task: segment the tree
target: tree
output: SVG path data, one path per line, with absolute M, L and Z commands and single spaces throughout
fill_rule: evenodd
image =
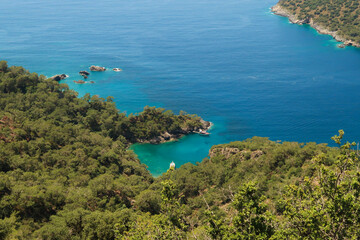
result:
M 1 61 L 0 62 L 0 72 L 6 72 L 8 68 L 7 62 L 3 60 Z
M 182 207 L 179 202 L 175 184 L 170 180 L 161 181 L 162 187 L 161 196 L 162 200 L 161 207 L 161 214 L 152 215 L 148 212 L 144 214 L 138 214 L 137 216 L 130 225 L 130 229 L 127 231 L 122 231 L 126 227 L 124 223 L 115 225 L 116 239 L 180 239 L 185 239 L 186 227 L 182 212 Z
M 276 236 L 297 239 L 358 239 L 360 236 L 360 220 L 359 216 L 360 210 L 360 173 L 358 170 L 358 156 L 351 148 L 355 143 L 346 143 L 342 145 L 341 141 L 345 132 L 340 129 L 339 134 L 331 138 L 339 145 L 340 151 L 336 161 L 333 165 L 327 165 L 326 155 L 321 154 L 314 158 L 313 161 L 317 168 L 317 173 L 312 177 L 305 177 L 303 181 L 298 185 L 290 185 L 283 201 L 285 211 L 284 212 L 285 220 L 281 229 L 277 232 Z
M 260 195 L 256 183 L 250 182 L 240 186 L 238 193 L 234 197 L 233 206 L 237 211 L 237 213 L 230 223 L 226 227 L 225 222 L 215 218 L 212 213 L 209 222 L 210 225 L 209 230 L 209 234 L 215 239 L 268 239 L 274 234 L 274 228 L 272 224 L 273 216 L 267 209 L 267 205 L 264 203 L 265 197 Z
M 142 192 L 136 197 L 136 205 L 138 209 L 145 212 L 149 212 L 152 214 L 159 214 L 161 209 L 161 197 L 158 193 L 157 191 L 150 190 L 146 190 Z

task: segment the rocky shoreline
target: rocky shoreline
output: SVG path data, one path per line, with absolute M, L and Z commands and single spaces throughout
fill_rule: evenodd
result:
M 322 34 L 331 35 L 335 40 L 339 42 L 343 42 L 343 44 L 347 46 L 351 46 L 360 47 L 360 44 L 351 40 L 349 40 L 343 37 L 338 35 L 339 34 L 335 31 L 331 31 L 328 29 L 315 22 L 312 18 L 300 19 L 295 15 L 291 13 L 285 8 L 283 7 L 278 3 L 270 9 L 275 14 L 280 16 L 287 17 L 291 23 L 300 25 L 307 24 L 308 24 L 315 29 L 318 33 Z
M 50 78 L 56 81 L 60 81 L 65 79 L 69 77 L 68 75 L 64 74 L 59 74 L 55 75 L 51 77 Z
M 208 121 L 201 120 L 200 119 L 202 126 L 201 128 L 192 128 L 194 129 L 187 128 L 183 128 L 179 131 L 175 133 L 164 132 L 161 135 L 149 140 L 147 140 L 137 139 L 136 143 L 144 143 L 159 144 L 169 142 L 176 141 L 185 136 L 186 135 L 194 133 L 199 133 L 200 130 L 206 131 L 210 129 L 213 125 L 213 123 Z

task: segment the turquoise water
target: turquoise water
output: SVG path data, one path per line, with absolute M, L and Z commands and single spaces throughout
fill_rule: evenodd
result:
M 224 137 L 222 133 L 226 127 L 220 119 L 216 120 L 217 125 L 213 126 L 210 131 L 210 136 L 204 136 L 197 134 L 193 134 L 185 136 L 179 140 L 174 142 L 169 142 L 157 145 L 151 144 L 136 144 L 131 147 L 138 155 L 142 162 L 147 165 L 150 172 L 155 176 L 159 176 L 169 168 L 169 164 L 173 161 L 177 167 L 178 167 L 185 163 L 190 162 L 194 163 L 199 162 L 207 155 L 211 146 L 217 144 L 224 143 Z
M 252 1 L 248 0 L 230 0 L 223 2 L 212 0 L 160 0 L 156 1 L 144 0 L 123 1 L 119 0 L 91 1 L 80 0 L 66 1 L 54 0 L 50 1 L 0 0 L 0 57 L 7 60 L 12 65 L 22 65 L 30 70 L 49 76 L 60 73 L 71 75 L 64 82 L 82 95 L 88 92 L 105 97 L 109 95 L 114 96 L 119 110 L 127 112 L 140 112 L 145 105 L 159 106 L 177 111 L 182 110 L 199 115 L 215 124 L 210 137 L 191 135 L 177 142 L 160 145 L 137 145 L 132 148 L 155 176 L 167 169 L 173 159 L 178 167 L 181 163 L 202 161 L 212 145 L 255 136 L 265 136 L 275 140 L 308 142 L 312 141 L 330 143 L 330 137 L 340 129 L 344 129 L 349 139 L 358 141 L 360 134 L 360 80 L 360 50 L 354 48 L 338 49 L 330 36 L 320 35 L 310 27 L 290 24 L 287 19 L 271 14 L 269 9 L 277 0 Z M 92 73 L 90 77 L 96 84 L 77 85 L 72 81 L 80 79 L 78 71 L 85 70 L 92 64 L 123 68 L 123 72 Z

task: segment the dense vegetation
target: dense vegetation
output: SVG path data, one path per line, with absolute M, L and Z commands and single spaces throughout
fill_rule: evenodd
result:
M 199 117 L 184 114 L 176 115 L 161 109 L 147 107 L 141 114 L 127 116 L 117 110 L 111 98 L 105 99 L 87 95 L 81 98 L 65 85 L 27 71 L 20 67 L 8 67 L 3 60 L 0 67 L 0 239 L 324 239 L 356 239 L 360 237 L 360 175 L 358 158 L 350 143 L 341 144 L 343 132 L 333 138 L 340 148 L 329 148 L 325 144 L 284 142 L 280 143 L 257 137 L 243 141 L 214 146 L 210 151 L 209 157 L 195 165 L 188 163 L 175 170 L 171 169 L 158 178 L 153 178 L 132 152 L 126 149 L 129 144 L 138 140 L 149 139 L 165 131 L 174 132 L 199 125 Z
M 27 236 L 31 239 L 32 233 L 48 238 L 47 233 L 59 233 L 67 239 L 62 228 L 51 229 L 51 224 L 43 224 L 49 221 L 73 226 L 72 235 L 83 232 L 91 236 L 94 227 L 84 229 L 73 222 L 79 217 L 84 217 L 84 221 L 97 225 L 95 221 L 114 221 L 109 226 L 111 232 L 121 210 L 131 207 L 133 199 L 153 182 L 153 178 L 132 152 L 127 150 L 128 144 L 140 140 L 148 140 L 165 132 L 175 133 L 184 129 L 190 129 L 201 125 L 199 117 L 185 114 L 175 115 L 170 111 L 148 107 L 140 114 L 127 116 L 116 109 L 111 97 L 104 99 L 88 95 L 77 99 L 77 93 L 69 89 L 68 86 L 27 71 L 21 67 L 8 67 L 6 61 L 0 61 L 0 206 L 1 226 L 5 224 L 17 229 L 15 236 Z
M 280 0 L 279 4 L 287 9 L 292 13 L 298 16 L 299 19 L 303 19 L 312 18 L 317 23 L 325 27 L 331 31 L 337 31 L 337 34 L 349 40 L 351 40 L 357 43 L 360 43 L 360 2 L 357 0 Z

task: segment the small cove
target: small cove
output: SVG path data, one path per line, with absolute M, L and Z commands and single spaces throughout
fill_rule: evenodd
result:
M 221 136 L 221 132 L 225 126 L 221 124 L 221 121 L 217 121 L 219 125 L 214 125 L 209 132 L 212 134 L 209 136 L 202 136 L 196 133 L 187 135 L 176 141 L 159 144 L 151 144 L 147 143 L 143 144 L 135 144 L 130 147 L 138 156 L 142 163 L 146 164 L 152 175 L 156 177 L 167 171 L 169 168 L 169 164 L 173 161 L 177 167 L 189 162 L 194 163 L 199 162 L 208 155 L 209 150 L 209 146 L 223 143 L 223 139 Z

